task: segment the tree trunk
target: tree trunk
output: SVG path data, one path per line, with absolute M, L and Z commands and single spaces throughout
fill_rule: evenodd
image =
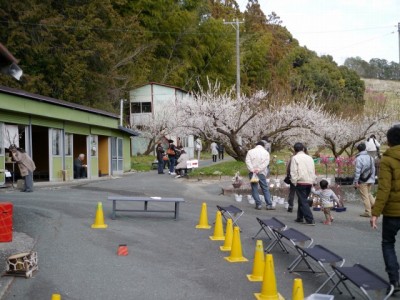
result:
M 143 154 L 146 155 L 150 155 L 153 151 L 154 153 L 155 143 L 155 139 L 153 136 L 153 138 L 149 140 L 149 142 L 147 146 L 147 148 Z

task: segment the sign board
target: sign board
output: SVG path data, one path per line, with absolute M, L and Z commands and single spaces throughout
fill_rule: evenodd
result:
M 187 168 L 190 169 L 194 168 L 198 168 L 198 160 L 188 160 L 187 163 Z

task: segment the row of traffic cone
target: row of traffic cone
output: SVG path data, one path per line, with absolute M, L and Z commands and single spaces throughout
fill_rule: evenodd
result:
M 258 299 L 278 300 L 285 299 L 278 293 L 276 281 L 273 258 L 272 254 L 266 254 L 264 260 L 264 249 L 262 240 L 257 240 L 254 255 L 254 259 L 252 273 L 247 275 L 248 280 L 253 282 L 262 281 L 261 293 L 255 293 L 254 296 Z M 220 251 L 230 251 L 230 256 L 223 258 L 230 262 L 244 262 L 248 261 L 242 254 L 242 250 L 240 236 L 240 230 L 238 226 L 233 227 L 232 223 L 232 219 L 227 219 L 226 225 L 225 236 L 223 230 L 221 211 L 217 211 L 216 216 L 214 230 L 214 234 L 208 238 L 212 240 L 224 241 L 224 245 L 220 247 Z M 304 296 L 302 280 L 298 278 L 294 280 L 292 296 L 292 300 L 303 300 Z M 203 203 L 199 220 L 199 224 L 195 227 L 198 229 L 210 229 L 211 227 L 208 223 L 207 208 L 207 204 Z

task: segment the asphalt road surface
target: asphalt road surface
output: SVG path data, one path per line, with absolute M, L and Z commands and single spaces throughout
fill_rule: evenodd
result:
M 348 212 L 335 214 L 335 223 L 331 226 L 322 225 L 323 216 L 321 212 L 313 212 L 318 225 L 313 227 L 294 223 L 295 215 L 286 212 L 282 205 L 275 211 L 257 211 L 246 201 L 235 203 L 233 197 L 220 195 L 221 187 L 229 185 L 228 181 L 191 181 L 173 178 L 168 175 L 158 175 L 154 172 L 138 173 L 120 178 L 87 183 L 77 186 L 38 187 L 34 193 L 21 193 L 17 191 L 0 192 L 0 201 L 10 201 L 14 203 L 14 230 L 25 233 L 35 240 L 34 250 L 39 254 L 39 270 L 32 279 L 15 278 L 2 299 L 51 299 L 51 294 L 60 293 L 63 300 L 70 299 L 88 300 L 129 299 L 147 300 L 156 299 L 172 300 L 181 299 L 254 299 L 253 293 L 261 292 L 261 283 L 248 282 L 246 275 L 251 273 L 255 242 L 251 237 L 260 229 L 255 217 L 276 216 L 290 227 L 294 227 L 314 238 L 315 244 L 320 244 L 346 258 L 346 267 L 358 262 L 370 268 L 386 279 L 380 247 L 380 230 L 372 231 L 369 226 L 369 220 L 358 216 L 363 209 L 361 203 L 354 201 L 347 204 Z M 241 237 L 243 255 L 251 261 L 244 263 L 229 263 L 223 259 L 228 253 L 218 250 L 222 242 L 211 241 L 212 230 L 199 230 L 194 228 L 198 222 L 202 202 L 208 203 L 208 217 L 210 224 L 214 220 L 217 204 L 224 205 L 234 204 L 246 211 L 239 222 L 242 230 Z M 107 195 L 183 197 L 187 201 L 181 205 L 179 221 L 173 221 L 173 214 L 149 213 L 119 213 L 116 220 L 110 220 L 111 203 L 107 202 Z M 291 299 L 293 278 L 302 277 L 305 296 L 312 294 L 325 279 L 321 274 L 303 273 L 287 273 L 287 267 L 295 257 L 295 253 L 285 254 L 277 247 L 272 250 L 278 290 L 287 299 Z M 91 229 L 98 201 L 102 202 L 107 229 Z M 127 244 L 129 251 L 129 256 L 116 256 L 118 244 Z M 164 209 L 173 207 L 172 203 L 154 204 L 154 208 Z M 343 295 L 335 294 L 335 299 L 351 299 L 345 291 Z M 359 290 L 352 288 L 357 298 L 363 299 Z M 142 206 L 143 204 L 128 203 L 126 207 Z

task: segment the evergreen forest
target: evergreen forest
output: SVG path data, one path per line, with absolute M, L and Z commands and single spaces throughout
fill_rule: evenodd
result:
M 265 90 L 275 98 L 294 99 L 296 95 L 312 95 L 314 100 L 323 103 L 332 111 L 344 111 L 348 108 L 363 107 L 364 84 L 357 73 L 345 66 L 338 66 L 329 55 L 320 57 L 310 49 L 300 46 L 295 37 L 283 26 L 278 12 L 264 13 L 257 0 L 249 0 L 243 13 L 235 0 L 18 0 L 12 1 L 0 0 L 0 40 L 19 61 L 19 65 L 25 72 L 20 82 L 6 76 L 0 76 L 0 84 L 100 109 L 117 112 L 120 98 L 128 98 L 128 91 L 149 82 L 155 82 L 176 86 L 188 91 L 198 91 L 199 85 L 206 86 L 208 81 L 219 82 L 223 90 L 231 89 L 236 84 L 236 29 L 227 21 L 240 20 L 240 34 L 241 92 L 249 96 L 257 90 Z

